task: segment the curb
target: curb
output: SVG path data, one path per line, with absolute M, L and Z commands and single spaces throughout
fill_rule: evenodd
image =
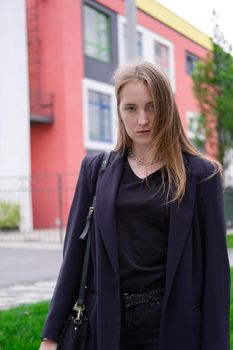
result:
M 43 243 L 33 242 L 0 242 L 0 248 L 13 248 L 18 249 L 18 248 L 22 249 L 26 249 L 45 250 L 62 250 L 63 248 L 63 244 L 53 243 L 48 242 Z

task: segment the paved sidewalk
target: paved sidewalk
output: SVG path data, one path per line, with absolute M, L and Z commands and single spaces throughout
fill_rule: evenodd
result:
M 0 247 L 0 289 L 9 287 L 17 285 L 30 285 L 42 281 L 47 281 L 56 280 L 58 274 L 62 259 L 62 253 L 61 249 L 57 250 L 39 249 L 13 248 L 4 248 Z
M 50 300 L 52 295 L 62 259 L 62 247 L 49 247 L 45 248 L 40 245 L 27 244 L 22 246 L 20 243 L 20 246 L 10 247 L 10 246 L 3 248 L 1 245 L 0 252 L 0 309 L 5 309 L 25 303 L 33 303 L 44 300 Z
M 45 300 L 50 300 L 55 286 L 55 281 L 46 281 L 44 282 L 37 282 L 30 285 L 19 285 L 11 286 L 6 288 L 0 289 L 0 309 L 3 310 L 23 304 L 30 304 Z

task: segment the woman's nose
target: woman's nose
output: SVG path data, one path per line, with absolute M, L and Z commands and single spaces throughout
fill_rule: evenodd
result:
M 145 111 L 140 111 L 138 117 L 138 124 L 141 125 L 147 125 L 148 123 L 148 117 Z

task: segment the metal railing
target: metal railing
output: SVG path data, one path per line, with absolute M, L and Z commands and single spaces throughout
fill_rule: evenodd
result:
M 57 174 L 53 175 L 38 175 L 30 177 L 0 177 L 0 242 L 33 242 L 59 243 L 63 243 L 67 218 L 74 192 L 77 179 L 77 174 Z
M 40 175 L 29 177 L 0 177 L 0 245 L 6 242 L 18 243 L 27 242 L 33 242 L 62 244 L 64 240 L 65 230 L 69 211 L 74 192 L 77 179 L 77 174 L 58 174 L 54 175 Z M 225 191 L 224 195 L 225 207 L 226 221 L 228 228 L 233 227 L 233 188 L 229 187 Z

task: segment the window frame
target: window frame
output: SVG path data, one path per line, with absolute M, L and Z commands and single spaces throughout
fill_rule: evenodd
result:
M 192 59 L 192 62 L 198 62 L 200 59 L 201 58 L 197 56 L 189 51 L 186 50 L 185 53 L 185 70 L 188 75 L 191 76 L 193 72 L 193 69 L 191 73 L 190 71 L 189 73 L 187 61 L 188 57 Z
M 199 119 L 200 113 L 196 111 L 187 110 L 189 111 L 186 111 L 187 130 L 187 136 L 189 140 L 193 145 L 193 146 L 197 148 L 197 147 L 195 144 L 195 129 L 194 131 L 190 129 L 190 120 L 197 120 L 198 117 Z M 205 142 L 205 135 L 201 133 L 200 132 L 199 139 L 202 140 L 204 144 Z M 197 149 L 201 152 L 204 152 L 204 149 L 200 148 Z M 197 121 L 195 125 L 196 127 L 198 126 Z
M 168 46 L 163 43 L 159 42 L 155 40 L 154 43 L 154 53 L 156 50 L 155 46 L 158 45 L 160 46 L 160 48 L 167 50 L 167 55 L 166 68 L 169 72 L 170 70 L 169 54 L 170 48 Z M 156 62 L 161 68 L 161 66 L 164 67 L 165 65 L 165 61 L 161 60 L 160 61 L 159 63 L 158 61 Z M 155 55 L 156 57 L 156 54 Z
M 83 100 L 84 114 L 83 112 L 84 118 L 83 122 L 84 132 L 84 147 L 88 150 L 110 150 L 114 148 L 116 143 L 116 130 L 117 114 L 116 107 L 115 94 L 114 87 L 110 85 L 100 82 L 85 78 L 83 80 Z M 89 136 L 89 132 L 90 128 L 89 123 L 89 96 L 88 91 L 91 90 L 101 93 L 110 95 L 111 99 L 111 103 L 110 104 L 112 113 L 111 126 L 112 142 L 96 141 L 91 140 Z
M 91 58 L 96 60 L 107 64 L 111 62 L 111 39 L 110 41 L 111 35 L 111 27 L 110 23 L 111 19 L 109 15 L 100 10 L 93 7 L 86 3 L 84 3 L 83 6 L 83 17 L 84 15 L 83 24 L 83 29 L 84 49 L 84 55 Z M 99 56 L 93 56 L 87 53 L 85 48 L 86 46 L 86 36 L 85 17 L 84 12 L 85 14 L 85 7 L 87 7 L 100 14 L 106 17 L 107 21 L 106 24 L 107 28 L 106 37 L 107 40 L 106 45 L 106 50 L 108 54 L 108 59 L 106 60 L 101 59 Z M 99 49 L 99 41 L 95 46 Z M 103 52 L 103 48 L 101 48 L 102 50 L 98 52 Z M 92 45 L 92 43 L 89 43 L 89 45 Z

